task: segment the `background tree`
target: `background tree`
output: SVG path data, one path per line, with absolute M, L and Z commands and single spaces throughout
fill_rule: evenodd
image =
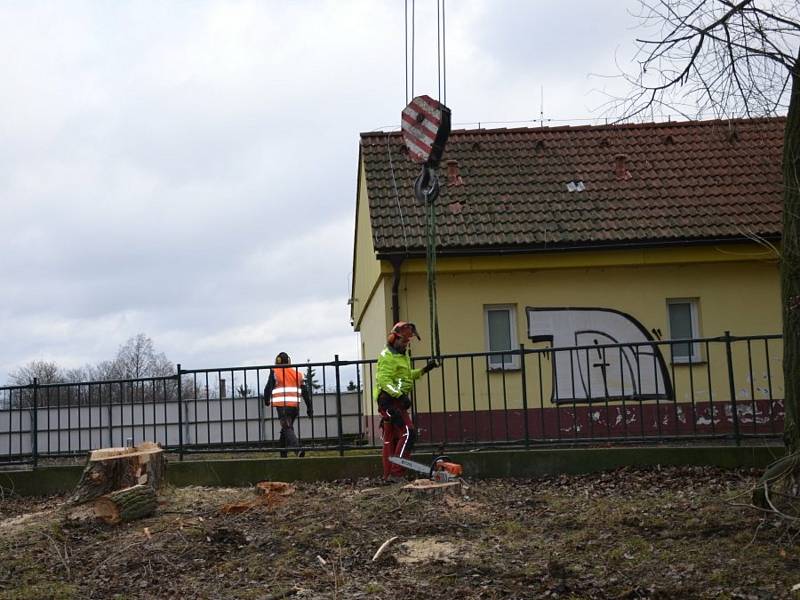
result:
M 65 379 L 64 372 L 54 361 L 34 360 L 10 372 L 8 377 L 10 386 L 25 386 L 32 385 L 35 378 L 39 385 L 64 383 Z M 10 394 L 3 403 L 5 408 L 17 408 L 33 406 L 34 398 L 32 389 L 25 389 Z M 56 404 L 62 400 L 57 394 L 54 401 L 48 397 L 48 404 Z
M 47 384 L 62 383 L 66 381 L 65 375 L 60 367 L 54 361 L 34 360 L 10 372 L 8 377 L 10 385 L 20 386 L 33 384 L 34 379 L 37 379 L 38 383 L 43 385 Z
M 100 381 L 113 379 L 114 371 L 114 360 L 104 360 L 94 365 L 87 365 L 81 368 L 79 374 L 78 372 L 79 377 L 71 378 L 70 381 Z
M 119 349 L 115 358 L 110 365 L 109 372 L 112 379 L 135 379 L 147 377 L 161 377 L 174 375 L 175 367 L 163 353 L 157 353 L 151 339 L 141 332 L 135 336 L 128 339 Z
M 800 397 L 800 243 L 798 225 L 800 214 L 800 36 L 800 4 L 795 0 L 758 1 L 754 0 L 642 0 L 642 26 L 649 33 L 638 40 L 640 72 L 626 77 L 633 86 L 633 92 L 616 106 L 627 118 L 667 108 L 689 117 L 686 106 L 696 106 L 700 114 L 709 111 L 720 117 L 786 115 L 783 155 L 783 231 L 780 255 L 784 351 L 785 415 L 784 441 L 791 454 L 767 470 L 762 481 L 765 487 L 791 473 L 797 495 L 800 479 L 800 430 L 798 424 Z M 762 495 L 754 499 L 763 505 L 768 499 Z
M 244 385 L 245 384 L 240 384 L 237 389 L 237 393 L 239 397 L 246 398 L 253 396 L 253 392 L 249 387 Z
M 310 391 L 317 391 L 321 389 L 322 385 L 317 382 L 315 369 L 309 365 L 307 368 L 306 376 L 305 379 Z

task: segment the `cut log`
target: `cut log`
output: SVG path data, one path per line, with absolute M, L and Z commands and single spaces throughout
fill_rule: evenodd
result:
M 160 445 L 150 442 L 144 442 L 138 446 L 130 448 L 105 448 L 91 452 L 79 482 L 67 505 L 74 506 L 88 502 L 113 491 L 132 487 L 140 484 L 148 485 L 154 490 L 158 490 L 162 484 L 166 469 L 166 462 Z
M 98 498 L 94 502 L 95 515 L 100 519 L 109 524 L 116 524 L 130 521 L 148 516 L 155 512 L 157 505 L 157 497 L 154 488 L 146 484 L 139 484 L 128 488 L 116 491 Z

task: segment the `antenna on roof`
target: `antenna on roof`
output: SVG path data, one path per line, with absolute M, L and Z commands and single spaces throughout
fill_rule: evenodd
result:
M 540 127 L 543 127 L 544 116 L 543 104 L 544 100 L 543 83 L 540 87 Z

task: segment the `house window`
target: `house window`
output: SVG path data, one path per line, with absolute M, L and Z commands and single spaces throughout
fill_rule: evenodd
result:
M 683 339 L 695 339 L 700 337 L 698 314 L 698 299 L 667 299 L 669 322 L 670 339 L 674 340 Z M 677 363 L 700 362 L 700 345 L 696 343 L 678 343 L 671 345 L 671 353 L 673 362 Z
M 485 321 L 486 347 L 488 352 L 507 351 L 513 351 L 518 349 L 518 345 L 516 329 L 516 309 L 514 305 L 493 305 L 484 307 Z M 519 369 L 519 355 L 501 355 L 489 355 L 489 369 Z

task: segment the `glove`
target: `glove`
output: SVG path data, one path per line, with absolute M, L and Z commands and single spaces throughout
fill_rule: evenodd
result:
M 427 373 L 432 370 L 439 367 L 439 364 L 436 360 L 432 359 L 427 362 L 427 363 L 423 369 L 423 373 Z
M 314 412 L 312 407 L 311 406 L 307 406 L 307 416 L 309 417 L 313 417 Z
M 411 407 L 411 401 L 410 399 L 407 395 L 403 394 L 397 399 L 401 402 L 404 409 L 407 410 Z

